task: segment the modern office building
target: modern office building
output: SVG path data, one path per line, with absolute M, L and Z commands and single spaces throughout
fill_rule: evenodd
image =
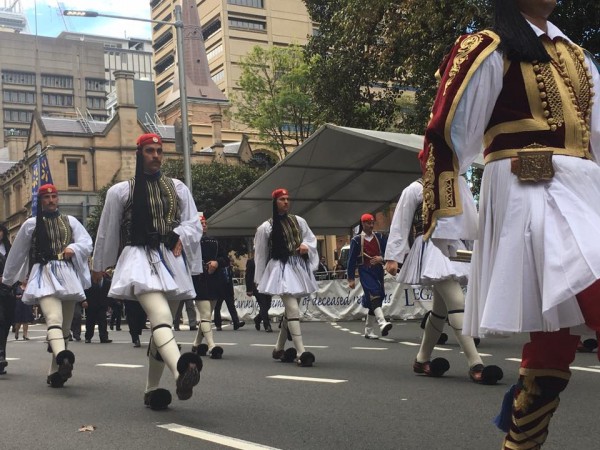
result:
M 227 96 L 235 87 L 240 75 L 239 61 L 256 45 L 275 46 L 295 44 L 304 45 L 315 29 L 302 0 L 201 0 L 196 3 L 211 76 L 221 91 Z M 153 27 L 152 36 L 156 77 L 157 99 L 158 109 L 163 108 L 176 78 L 176 51 L 175 32 L 172 26 L 158 24 Z M 174 6 L 181 0 L 152 0 L 150 3 L 153 20 L 174 21 Z
M 107 94 L 114 93 L 115 89 L 115 79 L 114 72 L 118 70 L 124 70 L 134 72 L 134 79 L 139 80 L 152 81 L 154 78 L 154 72 L 152 64 L 152 41 L 147 39 L 137 38 L 119 38 L 86 34 L 85 33 L 69 32 L 65 31 L 60 33 L 56 38 L 99 43 L 103 45 L 104 51 L 104 67 L 106 83 L 105 90 Z
M 27 136 L 34 110 L 38 111 L 41 116 L 50 117 L 67 117 L 78 118 L 87 116 L 88 119 L 103 120 L 107 119 L 104 59 L 104 48 L 100 43 L 60 38 L 51 38 L 18 33 L 3 33 L 0 42 L 0 86 L 2 93 L 0 127 L 3 131 L 0 135 L 0 148 L 5 146 L 5 136 Z

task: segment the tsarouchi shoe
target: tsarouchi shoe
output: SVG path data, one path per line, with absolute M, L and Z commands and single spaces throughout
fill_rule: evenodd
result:
M 192 397 L 193 387 L 199 383 L 201 370 L 203 365 L 200 357 L 195 353 L 189 352 L 181 355 L 177 364 L 177 368 L 179 375 L 176 382 L 176 393 L 180 401 L 181 400 L 186 400 Z
M 153 410 L 162 410 L 167 408 L 172 401 L 172 397 L 170 392 L 165 389 L 160 388 L 144 393 L 144 404 L 149 407 Z

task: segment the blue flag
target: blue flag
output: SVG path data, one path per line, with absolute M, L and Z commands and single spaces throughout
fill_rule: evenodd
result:
M 44 184 L 53 183 L 48 161 L 46 154 L 39 156 L 34 162 L 31 169 L 32 171 L 32 216 L 36 216 L 37 212 L 37 201 L 38 203 L 37 193 L 38 189 Z

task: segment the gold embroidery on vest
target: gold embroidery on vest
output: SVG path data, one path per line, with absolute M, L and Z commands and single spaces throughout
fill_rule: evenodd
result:
M 440 174 L 439 179 L 439 185 L 440 209 L 448 208 L 452 208 L 456 206 L 454 198 L 454 187 L 455 175 L 453 171 L 445 171 Z
M 435 172 L 434 174 L 435 157 L 433 153 L 433 145 L 429 143 L 429 151 L 422 183 L 423 185 L 423 205 L 422 209 L 423 221 L 424 225 L 429 225 L 429 217 L 430 211 L 435 211 L 435 201 L 434 188 Z
M 459 72 L 461 66 L 468 58 L 469 53 L 473 51 L 483 40 L 482 35 L 474 34 L 467 37 L 461 42 L 458 50 L 453 60 L 451 69 L 450 69 L 446 83 L 445 83 L 443 95 L 446 95 L 447 90 L 450 86 Z

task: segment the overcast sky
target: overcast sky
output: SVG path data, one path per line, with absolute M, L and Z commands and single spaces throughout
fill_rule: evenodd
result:
M 119 37 L 129 37 L 151 39 L 151 24 L 136 21 L 107 18 L 80 18 L 61 16 L 60 9 L 88 10 L 107 14 L 150 19 L 150 0 L 65 0 L 61 1 L 53 0 L 20 0 L 22 10 L 27 16 L 29 24 L 29 30 L 31 34 L 36 34 L 45 36 L 56 37 L 61 31 L 79 32 L 89 34 Z M 4 5 L 3 1 L 0 6 Z

